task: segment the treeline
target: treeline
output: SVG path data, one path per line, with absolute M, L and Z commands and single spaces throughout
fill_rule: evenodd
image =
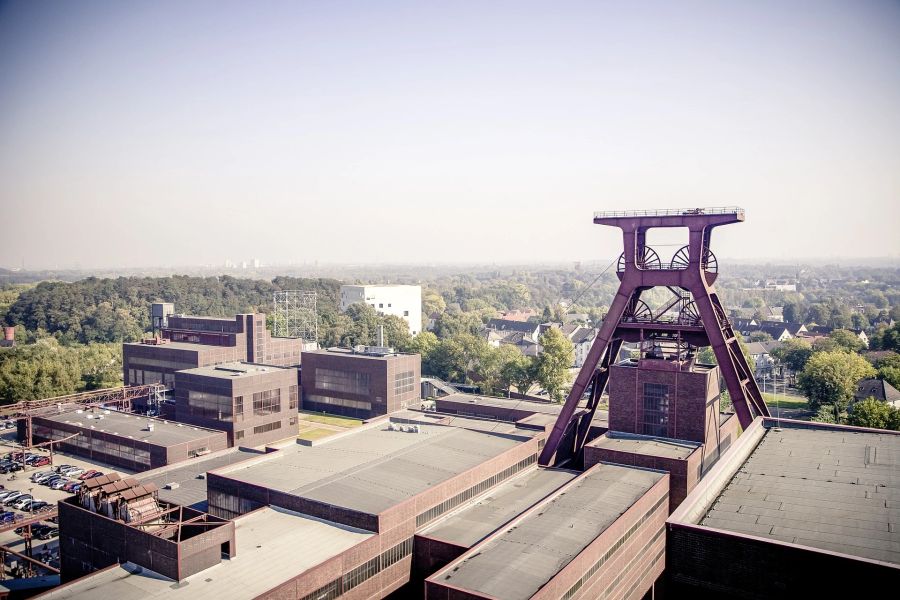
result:
M 50 337 L 30 345 L 23 345 L 13 348 L 0 348 L 0 403 L 5 404 L 25 400 L 33 400 L 69 394 L 81 391 L 118 386 L 122 384 L 122 352 L 119 343 L 64 346 Z
M 22 291 L 6 310 L 5 324 L 21 327 L 18 340 L 29 343 L 51 335 L 63 344 L 120 342 L 138 340 L 150 327 L 150 303 L 157 301 L 175 302 L 176 312 L 209 316 L 230 316 L 243 312 L 271 312 L 273 292 L 281 290 L 294 289 L 316 291 L 321 323 L 326 329 L 339 309 L 340 282 L 332 279 L 307 279 L 279 277 L 269 281 L 236 278 L 228 276 L 214 277 L 173 276 L 164 278 L 136 277 L 109 279 L 90 278 L 74 282 L 44 282 Z

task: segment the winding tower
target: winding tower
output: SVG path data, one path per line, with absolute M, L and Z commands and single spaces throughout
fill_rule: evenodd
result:
M 595 214 L 593 223 L 618 227 L 622 230 L 624 249 L 618 261 L 617 272 L 620 286 L 540 457 L 540 464 L 547 465 L 554 463 L 557 457 L 580 455 L 587 438 L 591 423 L 623 342 L 637 342 L 646 355 L 678 361 L 693 361 L 698 347 L 712 347 L 741 426 L 746 429 L 755 416 L 771 416 L 739 345 L 738 340 L 713 286 L 718 274 L 717 260 L 709 245 L 714 227 L 745 221 L 744 210 L 736 207 L 642 211 L 602 212 Z M 646 244 L 647 232 L 653 228 L 685 228 L 689 233 L 688 243 L 677 250 L 670 261 L 663 262 L 655 250 Z M 655 287 L 666 287 L 673 297 L 661 307 L 653 309 L 641 299 L 643 293 Z M 587 404 L 581 411 L 578 403 L 589 388 Z

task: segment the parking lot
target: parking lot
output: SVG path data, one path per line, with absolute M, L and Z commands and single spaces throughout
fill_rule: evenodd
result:
M 3 488 L 0 492 L 12 490 L 32 495 L 36 500 L 42 500 L 54 505 L 71 494 L 62 490 L 55 490 L 31 480 L 32 474 L 49 471 L 61 465 L 71 465 L 87 470 L 98 470 L 105 474 L 115 472 L 123 476 L 131 473 L 126 470 L 90 461 L 64 453 L 53 451 L 53 464 L 37 467 L 26 466 L 24 471 L 11 472 L 4 474 L 0 473 L 0 484 Z M 17 441 L 14 428 L 0 432 L 0 458 L 5 458 L 9 453 L 23 450 Z M 54 557 L 58 557 L 58 538 L 54 537 L 49 540 L 34 539 L 32 557 L 40 559 L 45 551 Z M 25 552 L 25 540 L 13 530 L 0 533 L 0 544 L 19 552 Z M 31 515 L 26 511 L 17 510 L 4 504 L 0 508 L 0 512 L 11 512 L 21 516 L 16 519 L 26 518 Z M 45 449 L 33 449 L 28 451 L 42 456 L 50 457 L 50 452 Z M 14 563 L 15 558 L 11 556 L 7 558 L 7 567 Z M 41 520 L 41 524 L 56 527 L 54 523 Z M 58 558 L 50 560 L 51 565 L 58 567 Z

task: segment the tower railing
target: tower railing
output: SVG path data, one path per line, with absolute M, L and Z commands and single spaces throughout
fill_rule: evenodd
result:
M 684 208 L 666 209 L 638 210 L 614 211 L 600 211 L 594 213 L 594 219 L 606 218 L 633 217 L 679 216 L 708 215 L 724 215 L 735 214 L 740 216 L 744 216 L 744 209 L 736 206 L 721 207 Z

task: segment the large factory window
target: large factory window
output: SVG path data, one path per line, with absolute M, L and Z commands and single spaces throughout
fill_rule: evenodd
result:
M 254 415 L 261 416 L 281 412 L 280 393 L 280 387 L 275 389 L 253 393 L 253 409 Z
M 233 408 L 232 397 L 191 390 L 188 393 L 188 410 L 190 415 L 228 422 L 232 421 L 232 412 Z
M 254 427 L 253 434 L 259 434 L 264 433 L 278 429 L 280 429 L 282 425 L 281 421 L 274 421 L 276 422 L 266 424 L 259 426 Z
M 398 395 L 410 392 L 415 389 L 414 380 L 414 371 L 405 371 L 407 372 L 396 373 L 394 380 L 394 392 Z
M 289 388 L 289 410 L 296 410 L 298 407 L 299 394 L 297 385 L 290 385 Z
M 371 410 L 371 403 L 362 401 L 337 398 L 320 395 L 310 394 L 307 398 L 308 402 L 313 403 L 317 403 L 356 409 L 367 410 Z
M 358 395 L 363 395 L 368 396 L 370 393 L 370 378 L 368 373 L 321 368 L 315 368 L 315 387 L 319 389 Z
M 644 383 L 643 408 L 643 426 L 642 433 L 647 435 L 662 436 L 668 436 L 669 386 L 664 384 Z

